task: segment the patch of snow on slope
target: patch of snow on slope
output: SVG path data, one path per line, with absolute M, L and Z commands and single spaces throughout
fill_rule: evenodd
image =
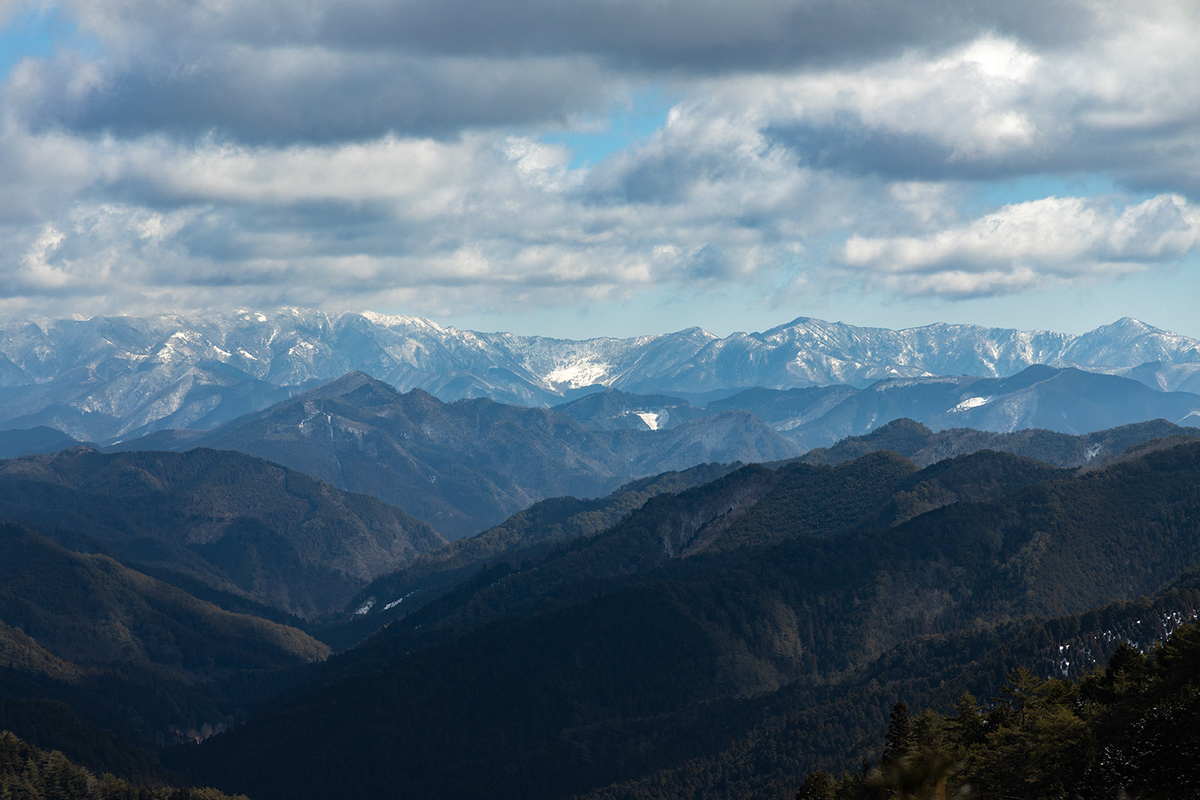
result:
M 979 407 L 985 405 L 993 400 L 993 397 L 972 397 L 964 400 L 957 404 L 952 410 L 960 412 Z
M 578 388 L 603 383 L 610 368 L 609 364 L 582 360 L 577 362 L 565 364 L 558 367 L 545 376 L 545 380 L 554 385 L 566 384 L 571 388 Z
M 390 610 L 398 605 L 413 594 L 415 594 L 417 590 L 413 590 L 407 594 L 402 597 L 387 604 L 383 607 L 383 611 L 387 611 Z
M 925 386 L 937 384 L 949 384 L 958 383 L 961 378 L 949 376 L 930 376 L 919 379 L 892 379 L 875 386 L 871 387 L 873 391 L 882 392 L 897 388 L 910 388 L 916 386 Z
M 376 603 L 376 599 L 373 597 L 368 600 L 353 613 L 356 615 L 366 615 Z
M 658 430 L 660 414 L 652 412 L 633 412 L 639 417 L 640 417 L 651 430 Z

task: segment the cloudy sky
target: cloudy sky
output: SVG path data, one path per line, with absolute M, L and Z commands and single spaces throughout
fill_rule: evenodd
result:
M 893 327 L 948 321 L 1081 331 L 1126 315 L 1200 337 L 1200 2 L 1035 0 L 308 0 L 0 0 L 0 315 L 8 317 L 293 305 L 422 315 L 461 327 L 574 337 L 658 332 L 699 325 L 716 333 L 767 328 L 802 315 Z

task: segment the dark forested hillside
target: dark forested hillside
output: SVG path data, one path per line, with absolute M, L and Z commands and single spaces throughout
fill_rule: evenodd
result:
M 297 670 L 328 655 L 328 648 L 297 629 L 251 616 L 231 613 L 99 555 L 73 553 L 17 525 L 0 525 L 0 698 L 48 698 L 68 703 L 90 721 L 146 746 L 198 737 L 242 718 L 263 699 L 263 692 L 279 681 L 267 675 Z
M 670 472 L 632 482 L 606 497 L 592 500 L 563 497 L 540 502 L 512 516 L 502 524 L 470 538 L 462 539 L 414 559 L 399 570 L 377 579 L 360 592 L 347 607 L 343 625 L 338 625 L 336 615 L 318 632 L 322 639 L 331 643 L 353 644 L 371 632 L 429 602 L 471 576 L 490 561 L 521 562 L 538 557 L 555 544 L 599 533 L 612 527 L 657 495 L 677 493 L 711 481 L 733 470 L 731 465 L 707 464 L 679 472 Z
M 21 631 L 52 655 L 78 664 L 125 663 L 149 663 L 189 673 L 211 676 L 222 671 L 302 663 L 324 657 L 326 649 L 298 630 L 248 616 L 233 614 L 196 599 L 182 591 L 126 568 L 106 556 L 75 554 L 17 525 L 4 525 L 0 527 L 0 618 L 6 626 Z
M 1042 663 L 1052 619 L 1074 619 L 1077 632 L 1090 610 L 1151 593 L 1200 563 L 1200 442 L 1159 450 L 1083 474 L 1069 474 L 1015 456 L 983 452 L 921 470 L 899 456 L 879 453 L 834 468 L 799 464 L 773 470 L 751 466 L 677 495 L 656 497 L 609 531 L 558 545 L 527 564 L 493 563 L 441 598 L 403 617 L 356 649 L 331 661 L 303 687 L 249 723 L 174 756 L 200 780 L 261 797 L 370 797 L 389 792 L 415 797 L 560 797 L 762 746 L 786 763 L 797 787 L 803 771 L 854 752 L 860 737 L 877 729 L 894 699 L 882 690 L 888 658 L 904 667 L 887 673 L 926 686 L 1003 673 L 1020 657 Z M 763 741 L 765 720 L 776 726 L 800 725 L 811 753 L 783 757 L 775 744 Z M 987 657 L 991 668 L 962 672 Z
M 170 581 L 173 574 L 307 617 L 339 607 L 366 582 L 445 542 L 429 525 L 371 497 L 344 492 L 302 474 L 239 453 L 199 449 L 184 453 L 142 452 L 103 454 L 84 447 L 58 453 L 0 462 L 0 517 L 32 523 L 70 547 L 100 550 Z M 90 546 L 78 533 L 94 539 Z
M 725 704 L 716 715 L 672 717 L 681 739 L 702 739 L 701 724 L 743 730 L 702 755 L 685 759 L 681 765 L 586 793 L 588 800 L 651 800 L 718 795 L 791 800 L 809 772 L 817 768 L 836 777 L 849 772 L 851 794 L 835 795 L 839 800 L 862 798 L 862 762 L 877 768 L 886 751 L 889 714 L 899 700 L 913 710 L 924 707 L 952 714 L 967 693 L 989 706 L 1009 700 L 1003 687 L 1017 669 L 1042 679 L 1087 677 L 1125 646 L 1147 651 L 1200 611 L 1200 573 L 1192 570 L 1153 597 L 1114 604 L 1079 615 L 1045 620 L 1023 620 L 956 634 L 914 637 L 887 651 L 850 680 L 823 687 L 790 686 L 769 695 Z M 1030 765 L 1021 761 L 1039 744 L 1054 744 L 1043 736 L 1024 739 L 1009 729 L 1006 742 L 1023 756 L 1004 765 L 1007 777 L 1023 783 Z M 1025 793 L 1008 783 L 1009 798 L 1054 798 L 1032 782 Z M 1070 796 L 1107 797 L 1107 793 L 1084 793 Z M 1107 788 L 1120 789 L 1115 780 Z
M 864 774 L 848 773 L 836 780 L 823 770 L 807 774 L 796 800 L 850 800 L 881 791 L 892 796 L 967 796 L 980 799 L 1089 797 L 1099 800 L 1126 798 L 1184 800 L 1200 796 L 1200 765 L 1195 758 L 1200 739 L 1200 626 L 1192 622 L 1176 629 L 1147 654 L 1124 642 L 1110 656 L 1107 666 L 1076 681 L 1042 677 L 1022 667 L 1011 672 L 994 701 L 982 704 L 968 692 L 959 697 L 952 714 L 926 709 L 914 715 L 903 702 L 893 707 L 885 740 L 876 742 L 880 765 Z
M 112 733 L 84 721 L 67 704 L 55 701 L 25 699 L 0 702 L 0 730 L 7 730 L 38 749 L 58 751 L 78 765 L 95 773 L 107 772 L 140 785 L 164 785 L 179 781 L 179 777 L 167 771 L 153 752 L 132 745 Z

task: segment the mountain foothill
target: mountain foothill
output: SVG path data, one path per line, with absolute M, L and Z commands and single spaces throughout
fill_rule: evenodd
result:
M 0 794 L 31 797 L 468 798 L 856 798 L 942 785 L 988 797 L 1189 797 L 1161 764 L 1188 779 L 1200 648 L 1200 393 L 1200 342 L 1128 319 L 1080 336 L 945 325 L 891 332 L 803 318 L 763 333 L 716 337 L 698 329 L 660 336 L 580 342 L 456 331 L 421 319 L 287 310 L 192 317 L 98 318 L 8 325 L 0 352 L 0 586 Z

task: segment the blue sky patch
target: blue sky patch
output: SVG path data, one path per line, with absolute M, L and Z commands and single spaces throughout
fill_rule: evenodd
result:
M 669 110 L 678 101 L 657 88 L 632 91 L 626 104 L 617 104 L 606 119 L 581 122 L 579 130 L 544 134 L 539 137 L 543 142 L 564 145 L 572 150 L 571 169 L 599 163 L 611 155 L 647 139 L 664 124 Z

